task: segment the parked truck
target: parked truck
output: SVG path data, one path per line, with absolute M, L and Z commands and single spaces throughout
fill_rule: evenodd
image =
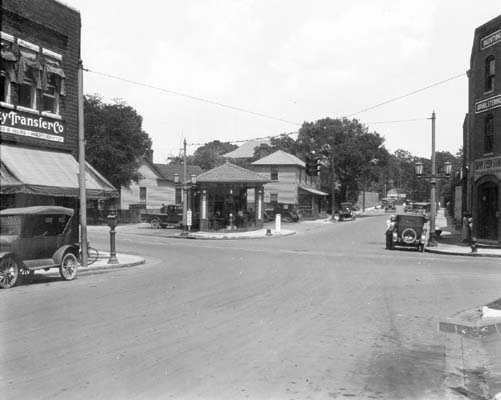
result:
M 183 215 L 183 207 L 178 205 L 168 205 L 162 207 L 160 213 L 153 213 L 147 212 L 140 215 L 141 222 L 149 223 L 153 229 L 165 228 L 176 228 L 181 227 L 182 223 Z

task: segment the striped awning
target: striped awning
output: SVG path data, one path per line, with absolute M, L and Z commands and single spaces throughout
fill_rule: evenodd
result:
M 1 160 L 0 165 L 0 193 L 4 194 L 11 193 L 22 193 L 53 196 L 79 197 L 79 164 L 72 154 L 45 150 L 41 150 L 1 144 L 0 149 Z M 86 163 L 86 192 L 87 198 L 98 199 L 118 197 L 118 191 L 100 174 L 90 164 Z

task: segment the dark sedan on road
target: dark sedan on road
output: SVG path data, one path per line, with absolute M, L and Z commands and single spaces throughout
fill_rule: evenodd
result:
M 37 269 L 59 268 L 61 277 L 66 280 L 71 280 L 76 277 L 79 263 L 79 246 L 75 242 L 75 235 L 73 231 L 72 221 L 75 210 L 67 208 L 54 206 L 33 206 L 35 207 L 13 208 L 0 211 L 0 288 L 10 288 L 21 282 L 23 278 L 31 278 Z

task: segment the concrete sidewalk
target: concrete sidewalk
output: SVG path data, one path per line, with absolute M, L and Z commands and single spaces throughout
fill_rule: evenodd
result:
M 108 263 L 110 252 L 100 251 L 98 259 L 93 262 L 90 259 L 87 267 L 80 266 L 78 270 L 78 275 L 84 275 L 106 270 L 110 270 L 135 266 L 145 264 L 146 260 L 139 256 L 132 255 L 121 253 L 116 254 L 117 263 Z M 55 268 L 46 271 L 42 269 L 35 271 L 37 275 L 50 277 L 53 276 L 59 276 L 59 270 Z
M 456 227 L 452 218 L 445 215 L 445 208 L 440 208 L 436 217 L 436 229 L 442 231 L 441 235 L 437 239 L 437 246 L 430 246 L 426 247 L 426 252 L 441 254 L 480 257 L 501 257 L 501 247 L 497 246 L 487 246 L 479 244 L 476 252 L 473 253 L 469 243 L 462 242 L 461 234 L 461 230 Z

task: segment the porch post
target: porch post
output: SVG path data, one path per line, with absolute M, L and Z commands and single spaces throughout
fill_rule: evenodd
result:
M 200 231 L 209 231 L 208 220 L 207 214 L 208 216 L 207 207 L 207 192 L 206 188 L 201 190 L 200 203 Z
M 256 212 L 256 229 L 262 229 L 263 227 L 263 199 L 264 195 L 261 187 L 259 188 L 255 188 L 255 192 Z

